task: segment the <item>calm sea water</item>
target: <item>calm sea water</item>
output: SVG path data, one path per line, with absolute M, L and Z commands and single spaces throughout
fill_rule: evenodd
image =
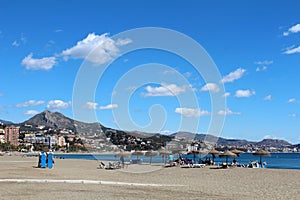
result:
M 274 153 L 270 156 L 263 156 L 262 160 L 267 163 L 267 168 L 286 169 L 296 169 L 300 170 L 300 153 Z M 121 158 L 116 157 L 112 154 L 59 154 L 54 156 L 57 158 L 68 159 L 77 159 L 94 160 L 115 161 L 119 161 Z M 251 161 L 259 161 L 259 156 L 255 156 L 250 153 L 245 153 L 236 158 L 240 164 L 247 164 Z M 152 158 L 152 163 L 162 163 L 164 162 L 161 156 L 156 156 Z M 150 157 L 141 156 L 137 157 L 144 162 L 150 162 Z M 215 159 L 215 162 L 218 163 L 225 162 L 226 158 L 219 158 L 218 155 Z M 128 162 L 133 159 L 137 158 L 136 156 L 132 156 L 129 158 L 125 158 L 125 161 Z M 195 158 L 196 162 L 199 162 L 199 155 L 195 155 Z M 194 155 L 187 155 L 188 158 L 194 160 Z M 229 162 L 231 162 L 233 158 L 228 158 Z M 205 160 L 206 157 L 202 157 L 202 160 Z M 175 160 L 178 156 L 174 156 Z

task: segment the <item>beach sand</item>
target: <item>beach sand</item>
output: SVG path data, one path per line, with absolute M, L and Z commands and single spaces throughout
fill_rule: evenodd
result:
M 112 170 L 96 169 L 100 161 L 78 160 L 56 159 L 54 169 L 44 169 L 36 168 L 37 164 L 37 157 L 8 156 L 0 156 L 0 199 L 107 199 L 297 199 L 300 195 L 300 170 L 254 169 L 239 168 L 227 169 L 210 169 L 209 167 L 201 168 L 187 169 L 178 167 L 166 168 L 156 165 L 152 166 L 148 165 L 130 165 L 123 170 Z

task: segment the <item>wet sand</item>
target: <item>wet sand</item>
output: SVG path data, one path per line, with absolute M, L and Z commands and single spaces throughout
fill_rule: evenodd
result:
M 210 169 L 210 167 L 189 169 L 177 167 L 166 168 L 156 165 L 152 166 L 148 165 L 130 165 L 122 170 L 111 170 L 97 169 L 99 161 L 56 159 L 54 169 L 44 169 L 36 168 L 37 162 L 37 158 L 33 157 L 9 156 L 0 156 L 0 189 L 1 199 L 297 199 L 300 195 L 300 170 L 255 169 L 236 168 L 230 169 Z

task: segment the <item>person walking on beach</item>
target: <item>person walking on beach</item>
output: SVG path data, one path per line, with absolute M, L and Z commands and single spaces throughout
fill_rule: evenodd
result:
M 41 152 L 39 152 L 38 157 L 38 168 L 41 168 L 41 154 L 42 156 Z
M 120 155 L 120 159 L 121 163 L 123 169 L 124 168 L 125 162 L 123 154 L 121 157 Z

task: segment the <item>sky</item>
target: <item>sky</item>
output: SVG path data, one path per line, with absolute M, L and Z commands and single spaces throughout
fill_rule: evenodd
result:
M 186 131 L 216 134 L 226 138 L 238 138 L 259 141 L 265 138 L 284 139 L 292 143 L 300 143 L 300 94 L 297 88 L 300 84 L 299 74 L 300 46 L 300 3 L 296 1 L 173 1 L 78 1 L 26 1 L 2 0 L 0 4 L 0 61 L 1 73 L 0 96 L 0 119 L 16 122 L 22 122 L 45 110 L 58 111 L 71 118 L 91 122 L 96 120 L 107 127 L 169 134 L 178 131 Z M 202 62 L 209 58 L 213 61 L 210 65 L 195 66 L 189 58 Z M 186 49 L 192 40 L 201 46 L 202 50 Z M 215 119 L 219 122 L 220 130 L 210 129 Z M 142 42 L 152 45 L 159 48 L 139 46 Z M 221 107 L 215 103 L 214 98 L 219 102 L 226 102 Z M 178 34 L 184 37 L 179 40 L 175 38 Z M 155 36 L 154 31 L 163 31 Z M 175 48 L 173 52 L 164 48 Z M 180 56 L 174 51 L 183 52 Z M 162 37 L 165 30 L 168 34 Z

